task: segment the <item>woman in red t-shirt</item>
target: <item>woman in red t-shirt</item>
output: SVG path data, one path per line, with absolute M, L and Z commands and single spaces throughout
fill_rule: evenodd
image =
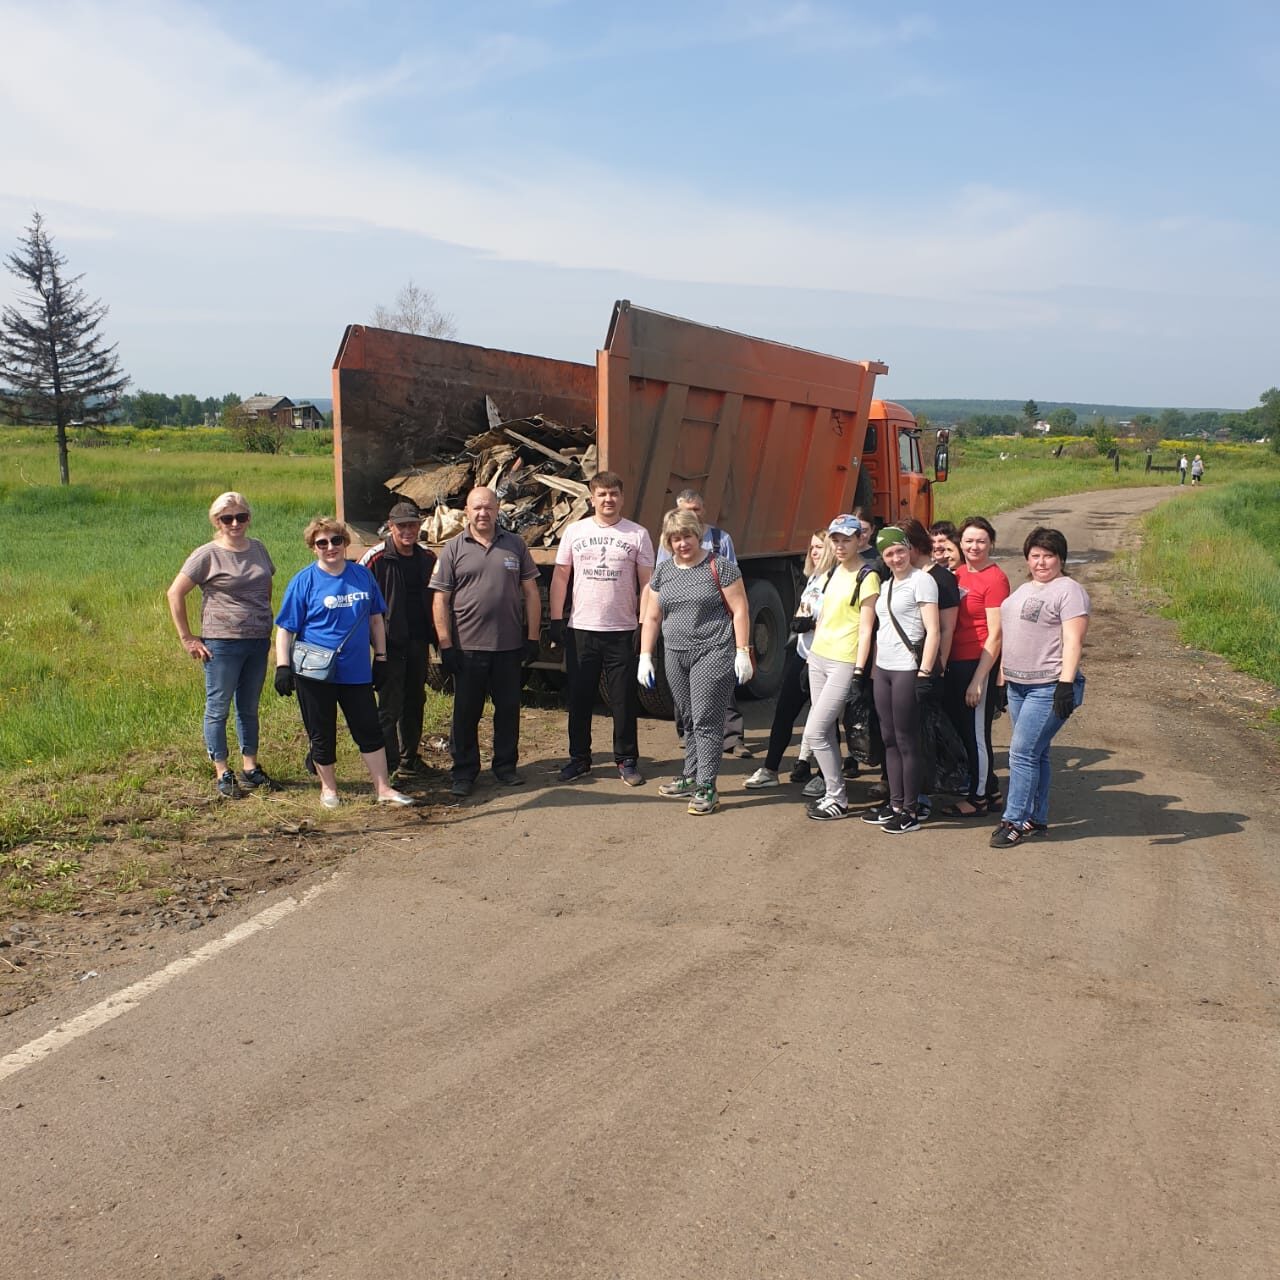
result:
M 994 527 L 984 517 L 972 516 L 961 522 L 959 538 L 964 561 L 954 572 L 961 594 L 952 646 L 944 680 L 944 702 L 965 744 L 969 762 L 968 794 L 964 800 L 938 810 L 941 815 L 966 818 L 985 815 L 1000 796 L 994 770 L 991 727 L 995 711 L 995 675 L 1001 647 L 1000 605 L 1011 592 L 1006 574 L 989 559 L 996 540 Z

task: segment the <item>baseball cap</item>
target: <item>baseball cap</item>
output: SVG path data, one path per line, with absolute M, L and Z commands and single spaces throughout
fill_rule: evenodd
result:
M 389 523 L 419 521 L 423 519 L 422 515 L 416 505 L 410 502 L 401 502 L 394 505 L 390 511 L 388 519 Z
M 862 523 L 858 518 L 850 514 L 841 514 L 834 518 L 828 526 L 828 533 L 841 535 L 851 538 L 858 536 L 862 530 Z

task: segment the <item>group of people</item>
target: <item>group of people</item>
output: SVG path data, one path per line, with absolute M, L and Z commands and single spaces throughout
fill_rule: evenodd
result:
M 913 518 L 877 530 L 865 512 L 838 515 L 813 536 L 765 761 L 744 783 L 749 791 L 779 786 L 781 762 L 805 703 L 809 706 L 793 781 L 803 784 L 810 819 L 832 821 L 852 816 L 840 739 L 851 705 L 863 707 L 883 756 L 882 776 L 860 818 L 893 835 L 913 832 L 929 817 L 979 818 L 1004 806 L 991 843 L 1007 848 L 1048 827 L 1049 743 L 1082 699 L 1081 652 L 1089 614 L 1088 594 L 1066 574 L 1067 545 L 1060 531 L 1038 527 L 1023 546 L 1029 577 L 1015 592 L 992 558 L 996 531 L 983 516 L 926 528 Z M 221 797 L 276 786 L 258 761 L 258 706 L 275 624 L 275 690 L 296 697 L 308 741 L 307 768 L 319 778 L 323 806 L 340 805 L 335 769 L 338 708 L 363 758 L 378 804 L 411 805 L 414 799 L 397 788 L 428 768 L 419 756 L 429 647 L 435 645 L 454 686 L 450 788 L 457 798 L 471 794 L 481 771 L 479 727 L 487 698 L 493 704 L 492 774 L 500 785 L 517 787 L 522 669 L 541 655 L 542 607 L 537 570 L 523 539 L 500 527 L 494 491 L 480 486 L 467 496 L 465 528 L 435 554 L 419 542 L 423 518 L 411 503 L 392 507 L 385 539 L 356 562 L 346 559 L 351 534 L 339 520 L 317 517 L 303 532 L 315 560 L 290 580 L 273 620 L 270 601 L 274 563 L 249 532 L 252 511 L 241 493 L 225 492 L 209 508 L 213 539 L 190 554 L 167 594 L 182 647 L 205 666 L 204 739 Z M 601 471 L 588 482 L 593 511 L 563 532 L 550 585 L 547 633 L 552 650 L 563 650 L 568 684 L 568 756 L 557 777 L 566 784 L 593 772 L 592 709 L 603 686 L 612 716 L 613 769 L 625 787 L 643 786 L 638 739 L 639 689 L 657 684 L 659 652 L 684 748 L 682 772 L 657 787 L 699 816 L 717 811 L 722 758 L 744 749 L 734 690 L 754 677 L 747 593 L 728 533 L 703 522 L 701 494 L 686 489 L 663 519 L 657 554 L 647 529 L 623 516 L 624 486 L 618 475 Z M 923 728 L 928 707 L 943 707 L 964 745 L 969 772 L 964 796 L 934 809 Z M 1001 798 L 993 764 L 991 722 L 1007 702 L 1012 724 L 1008 794 Z M 229 764 L 227 725 L 233 702 L 242 761 L 239 775 Z M 197 586 L 202 593 L 201 635 L 191 632 L 185 599 Z
M 1190 464 L 1184 452 L 1180 458 L 1178 465 L 1179 479 L 1179 484 L 1185 484 L 1189 472 L 1190 473 L 1192 485 L 1196 486 L 1201 483 L 1204 473 L 1204 463 L 1200 454 L 1196 454 Z

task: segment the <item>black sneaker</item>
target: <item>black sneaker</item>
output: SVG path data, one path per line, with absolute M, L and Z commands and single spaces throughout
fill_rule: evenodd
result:
M 922 824 L 912 811 L 904 809 L 894 814 L 889 821 L 881 825 L 881 829 L 888 834 L 902 834 L 919 830 Z
M 279 791 L 280 787 L 260 766 L 253 769 L 242 772 L 240 783 L 242 787 L 248 790 L 263 788 L 269 791 Z
M 216 779 L 216 789 L 219 796 L 226 799 L 240 799 L 243 794 L 239 786 L 234 772 L 229 769 Z
M 629 787 L 638 787 L 645 784 L 645 779 L 638 769 L 638 762 L 634 759 L 625 759 L 617 764 L 619 775 L 623 783 Z
M 455 797 L 461 798 L 469 796 L 472 792 L 474 788 L 474 780 L 462 778 L 455 778 L 451 781 L 450 788 L 450 793 Z
M 887 802 L 864 811 L 860 816 L 862 820 L 870 824 L 883 826 L 893 820 L 896 815 L 891 805 Z
M 793 784 L 802 784 L 810 780 L 813 772 L 811 762 L 806 759 L 797 762 L 793 767 L 789 776 L 789 781 Z
M 592 764 L 589 758 L 571 757 L 559 771 L 557 776 L 558 781 L 565 782 L 571 781 L 591 773 Z
M 858 777 L 859 771 L 859 762 L 854 756 L 850 755 L 844 759 L 842 766 L 842 773 L 845 779 L 854 779 Z
M 505 768 L 494 768 L 493 773 L 494 777 L 502 786 L 520 786 L 525 784 L 525 778 L 512 767 Z
M 821 821 L 839 820 L 851 816 L 848 806 L 840 803 L 832 797 L 825 797 L 808 806 L 807 811 L 808 818 Z

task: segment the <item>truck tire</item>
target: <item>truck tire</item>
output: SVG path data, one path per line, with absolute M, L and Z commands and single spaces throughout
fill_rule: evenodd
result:
M 789 622 L 780 594 L 772 582 L 762 578 L 747 581 L 746 587 L 751 628 L 751 642 L 755 651 L 756 675 L 744 688 L 754 698 L 767 699 L 775 696 L 781 686 L 786 660 L 786 648 L 789 637 Z
M 654 689 L 648 689 L 642 685 L 638 687 L 639 700 L 642 711 L 648 715 L 659 719 L 674 720 L 675 716 L 674 700 L 665 675 L 665 666 L 662 643 L 659 637 L 654 656 L 656 681 Z

